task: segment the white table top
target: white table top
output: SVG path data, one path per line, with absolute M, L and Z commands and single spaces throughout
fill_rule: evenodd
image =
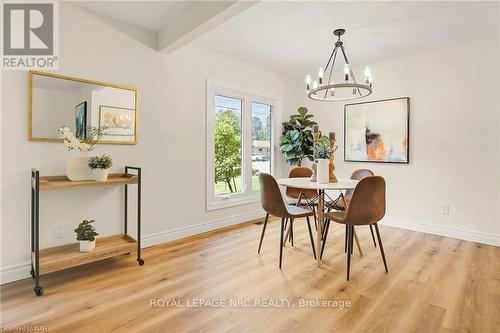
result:
M 311 182 L 309 177 L 304 178 L 298 177 L 300 178 L 285 178 L 277 179 L 277 183 L 284 186 L 297 188 L 304 189 L 329 190 L 345 190 L 354 189 L 359 181 L 350 179 L 339 179 L 337 183 L 325 183 Z

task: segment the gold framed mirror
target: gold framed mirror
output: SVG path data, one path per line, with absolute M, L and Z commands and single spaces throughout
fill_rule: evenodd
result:
M 28 98 L 29 118 L 29 141 L 62 142 L 58 137 L 57 129 L 65 126 L 71 129 L 78 138 L 85 138 L 92 128 L 105 128 L 102 136 L 98 143 L 107 144 L 121 144 L 132 145 L 138 143 L 138 94 L 137 89 L 120 85 L 36 71 L 29 71 L 29 94 Z

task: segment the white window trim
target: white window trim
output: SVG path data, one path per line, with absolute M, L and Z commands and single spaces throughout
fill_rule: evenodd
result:
M 247 172 L 251 167 L 251 142 L 247 142 L 251 139 L 252 126 L 251 117 L 251 103 L 256 102 L 271 105 L 271 174 L 276 168 L 276 151 L 275 146 L 277 131 L 277 127 L 279 102 L 276 98 L 264 97 L 260 94 L 250 93 L 234 88 L 227 84 L 208 79 L 207 78 L 206 113 L 206 207 L 207 211 L 230 207 L 257 202 L 261 199 L 259 191 L 246 191 L 246 188 L 251 185 L 251 172 Z M 215 196 L 215 168 L 214 164 L 215 154 L 214 143 L 215 113 L 214 96 L 215 94 L 234 98 L 242 100 L 242 117 L 248 118 L 242 121 L 242 151 L 243 157 L 242 173 L 244 177 L 242 186 L 245 191 L 221 196 Z

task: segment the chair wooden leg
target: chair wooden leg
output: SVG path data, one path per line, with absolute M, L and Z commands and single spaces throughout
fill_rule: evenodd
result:
M 375 239 L 372 225 L 370 224 L 369 226 L 373 242 L 375 247 L 377 247 Z
M 315 227 L 315 230 L 317 230 L 317 219 L 315 206 L 312 206 L 312 210 L 314 215 L 313 215 Z
M 283 249 L 285 225 L 285 220 L 283 217 L 281 221 L 280 239 L 280 247 L 279 264 L 279 269 L 281 269 L 282 263 Z
M 385 254 L 384 251 L 379 230 L 378 225 L 377 223 L 374 224 L 376 232 L 379 245 L 380 251 L 382 256 L 385 269 L 386 273 L 388 272 L 388 271 Z
M 309 217 L 306 217 L 308 229 L 311 243 L 314 258 L 316 261 L 316 255 L 314 239 L 312 233 L 311 224 L 310 226 L 310 221 Z
M 269 215 L 267 212 L 265 219 L 261 235 L 258 249 L 258 253 L 260 253 L 261 248 L 265 232 L 269 216 Z
M 326 223 L 325 227 L 325 231 L 323 235 L 323 239 L 322 246 L 321 250 L 320 259 L 322 259 L 324 251 L 327 238 L 330 224 L 330 220 L 327 220 Z
M 351 258 L 353 245 L 353 236 L 354 230 L 352 225 L 349 225 L 348 228 L 348 240 L 347 259 L 347 281 L 349 281 L 350 275 Z
M 348 225 L 345 225 L 345 253 L 347 253 L 348 243 Z
M 284 226 L 285 232 L 283 243 L 283 246 L 286 246 L 286 241 L 290 239 L 291 227 L 291 223 L 288 223 L 288 218 L 285 218 L 285 222 Z
M 353 225 L 353 232 L 357 247 L 361 257 L 362 255 L 363 257 L 363 251 L 362 253 L 361 247 L 358 236 L 356 230 L 356 228 L 355 230 Z
M 294 246 L 293 237 L 294 236 L 293 233 L 293 225 L 294 219 L 290 219 L 290 233 L 289 238 L 290 236 L 289 240 L 291 243 L 292 247 Z

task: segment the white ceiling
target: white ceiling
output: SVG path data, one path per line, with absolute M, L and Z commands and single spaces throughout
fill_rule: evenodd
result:
M 195 1 L 76 1 L 77 6 L 83 7 L 95 12 L 109 16 L 115 19 L 157 32 L 162 28 L 168 25 L 168 23 L 173 21 L 178 17 L 184 14 L 200 2 Z
M 437 2 L 429 1 L 407 2 L 392 2 L 352 1 L 348 2 L 328 1 L 297 1 L 293 2 L 265 1 L 258 3 L 210 30 L 193 41 L 196 45 L 263 68 L 287 75 L 301 77 L 308 73 L 314 74 L 317 68 L 324 65 L 333 48 L 334 38 L 332 31 L 336 28 L 344 28 L 348 31 L 343 37 L 347 54 L 353 66 L 363 66 L 393 58 L 404 56 L 475 39 L 500 35 L 500 4 L 496 2 Z M 157 32 L 168 25 L 197 6 L 202 2 L 188 1 L 94 1 L 76 3 L 81 6 L 101 14 Z
M 318 67 L 324 66 L 333 48 L 334 38 L 332 31 L 336 28 L 344 28 L 348 31 L 343 37 L 347 54 L 353 66 L 362 66 L 397 57 L 404 56 L 473 39 L 499 35 L 499 23 L 500 17 L 499 2 L 356 2 L 261 2 L 195 40 L 197 45 L 258 66 L 291 76 L 304 77 L 306 73 L 315 74 Z

